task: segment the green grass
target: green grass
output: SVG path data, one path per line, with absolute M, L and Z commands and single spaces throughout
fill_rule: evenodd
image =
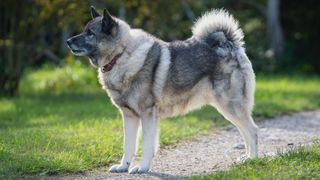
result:
M 320 76 L 301 76 L 297 75 L 275 76 L 266 76 L 258 75 L 257 78 L 255 101 L 256 105 L 254 109 L 254 117 L 273 117 L 278 116 L 284 113 L 299 112 L 297 111 L 314 109 L 320 107 L 320 103 L 319 99 L 320 95 Z
M 76 64 L 60 68 L 47 66 L 37 70 L 31 70 L 26 73 L 21 83 L 19 98 L 0 98 L 0 175 L 6 176 L 32 174 L 49 174 L 86 171 L 115 162 L 120 158 L 122 151 L 122 122 L 119 114 L 97 82 L 96 71 L 81 64 Z M 320 78 L 316 77 L 282 76 L 257 76 L 257 83 L 256 104 L 254 115 L 256 119 L 260 119 L 303 110 L 320 108 Z M 179 140 L 191 138 L 198 134 L 205 134 L 214 127 L 219 127 L 229 124 L 213 108 L 205 107 L 186 116 L 162 121 L 160 141 L 161 145 L 173 144 Z
M 192 179 L 256 179 L 320 179 L 320 143 L 308 148 L 304 147 L 300 147 L 295 149 L 290 150 L 289 152 L 284 154 L 282 153 L 275 157 L 271 157 L 259 158 L 253 160 L 249 160 L 243 164 L 239 164 L 234 166 L 228 171 L 221 171 L 209 176 L 197 177 L 192 177 Z

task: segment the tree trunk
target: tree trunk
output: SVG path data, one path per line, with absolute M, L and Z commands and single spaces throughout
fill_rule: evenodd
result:
M 61 35 L 60 51 L 62 54 L 66 54 L 68 51 L 68 49 L 66 43 L 67 39 L 70 37 L 70 33 L 66 30 L 62 30 Z
M 126 10 L 124 6 L 125 5 L 121 5 L 121 6 L 118 10 L 118 17 L 123 20 L 127 19 L 126 18 Z
M 27 35 L 23 34 L 26 31 L 21 31 L 19 27 L 22 23 L 20 23 L 21 18 L 23 13 L 20 8 L 21 2 L 16 2 L 14 1 L 9 3 L 0 1 L 0 11 L 1 27 L 0 40 L 2 40 L 2 43 L 0 43 L 0 87 L 0 96 L 12 96 L 18 94 L 18 88 L 20 79 L 23 71 L 27 64 L 29 64 L 29 60 L 32 53 L 31 53 L 34 48 L 29 48 L 25 45 L 30 45 L 22 40 L 25 40 L 18 35 L 23 35 L 23 37 L 27 37 Z
M 280 7 L 279 9 L 280 4 L 280 0 L 268 0 L 267 7 L 267 27 L 268 37 L 270 41 L 270 47 L 273 51 L 276 58 L 280 58 L 282 54 L 284 46 L 283 32 L 282 29 L 280 19 Z
M 188 3 L 184 0 L 182 0 L 181 3 L 183 9 L 189 19 L 189 20 L 194 21 L 196 20 L 194 19 L 196 19 L 194 14 L 191 8 Z

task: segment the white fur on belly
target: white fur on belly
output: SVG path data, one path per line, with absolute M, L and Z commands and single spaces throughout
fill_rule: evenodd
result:
M 173 94 L 166 94 L 165 92 L 160 104 L 160 117 L 163 118 L 171 117 L 179 115 L 183 115 L 186 114 L 191 111 L 199 108 L 205 105 L 212 103 L 216 103 L 216 101 L 213 95 L 214 95 L 212 85 L 209 80 L 209 78 L 203 78 L 203 79 L 199 81 L 199 83 L 194 86 L 191 90 L 184 93 L 177 94 L 171 95 Z

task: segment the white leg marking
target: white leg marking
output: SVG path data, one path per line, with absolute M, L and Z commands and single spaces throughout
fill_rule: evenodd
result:
M 139 118 L 135 116 L 129 114 L 124 111 L 122 112 L 124 127 L 124 153 L 121 162 L 121 164 L 112 166 L 109 170 L 111 172 L 127 172 L 134 155 L 136 150 L 137 142 L 138 141 L 137 134 L 139 127 Z
M 153 157 L 155 156 L 158 146 L 158 126 L 159 122 L 158 109 L 155 107 L 148 109 L 146 113 L 145 112 L 141 119 L 142 130 L 143 136 L 142 135 L 143 141 L 142 148 L 143 152 L 141 161 L 140 166 L 132 167 L 134 168 L 130 169 L 129 173 L 133 174 L 134 173 L 145 173 L 149 171 Z
M 247 109 L 243 109 L 245 108 L 239 104 L 232 107 L 232 109 L 228 108 L 225 104 L 225 106 L 220 106 L 221 104 L 217 106 L 216 106 L 218 110 L 222 115 L 236 126 L 239 131 L 245 142 L 246 149 L 246 153 L 247 157 L 252 158 L 253 158 L 257 157 L 258 153 L 258 128 L 254 122 L 253 119 Z

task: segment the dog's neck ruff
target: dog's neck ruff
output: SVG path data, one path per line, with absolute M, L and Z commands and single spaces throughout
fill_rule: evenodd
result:
M 111 61 L 112 62 L 110 62 L 106 65 L 101 68 L 102 73 L 105 73 L 112 70 L 113 66 L 115 65 L 117 61 L 123 54 L 125 50 L 123 50 L 123 51 L 115 56 L 114 57 Z

